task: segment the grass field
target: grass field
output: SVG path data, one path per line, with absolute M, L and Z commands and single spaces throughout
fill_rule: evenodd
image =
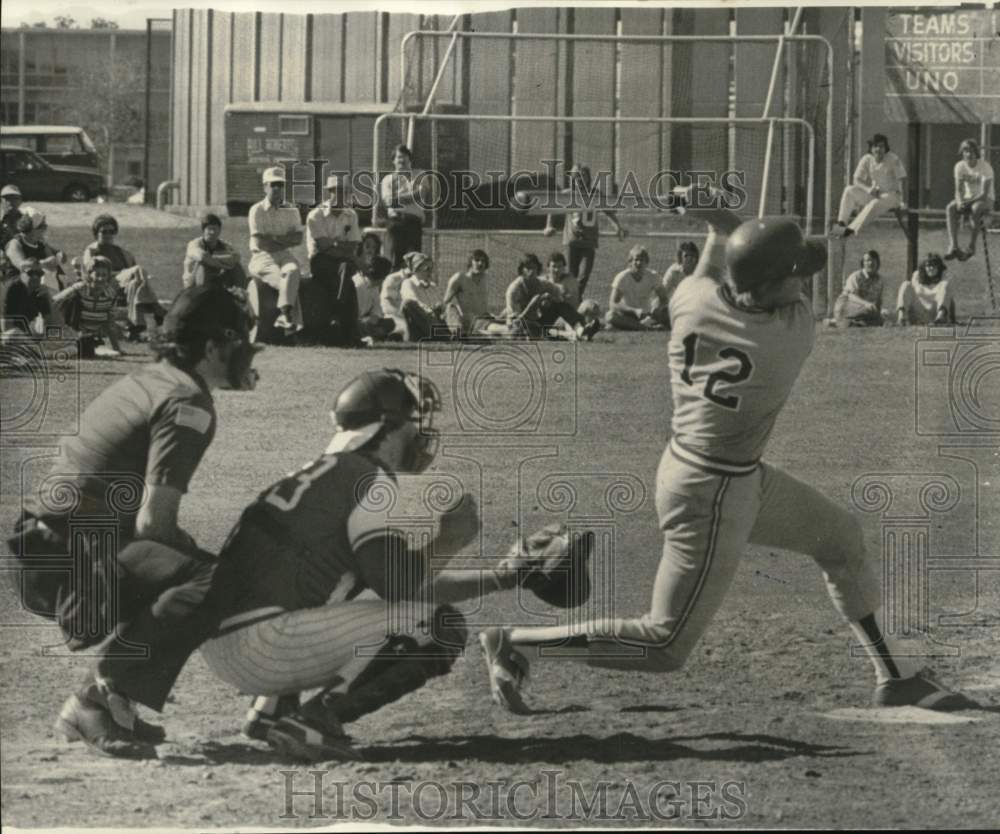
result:
M 874 679 L 867 659 L 850 654 L 848 632 L 827 600 L 817 568 L 807 558 L 750 546 L 726 603 L 684 671 L 666 677 L 604 672 L 566 661 L 536 667 L 527 694 L 537 712 L 523 719 L 501 714 L 490 703 L 478 645 L 471 641 L 450 675 L 350 727 L 365 761 L 296 768 L 238 734 L 246 699 L 214 678 L 198 655 L 186 668 L 163 718 L 170 737 L 158 762 L 137 765 L 94 758 L 54 737 L 49 726 L 87 661 L 59 653 L 57 630 L 20 610 L 8 584 L 0 593 L 0 709 L 4 823 L 19 826 L 311 826 L 351 819 L 414 824 L 719 826 L 964 828 L 996 824 L 996 774 L 1000 765 L 1000 707 L 933 722 L 907 710 L 878 714 L 866 709 Z M 218 393 L 219 430 L 182 506 L 182 524 L 209 550 L 220 546 L 243 506 L 272 481 L 323 451 L 332 430 L 327 413 L 340 386 L 361 370 L 389 365 L 428 372 L 445 392 L 444 444 L 429 478 L 455 481 L 478 495 L 483 515 L 482 539 L 462 556 L 474 565 L 506 550 L 515 533 L 557 519 L 607 530 L 612 544 L 599 552 L 594 612 L 630 615 L 644 612 L 661 545 L 653 505 L 655 469 L 669 429 L 670 401 L 664 334 L 604 335 L 591 344 L 349 351 L 271 347 L 260 356 L 261 385 L 254 393 Z M 1000 465 L 996 429 L 1000 415 L 998 334 L 984 324 L 970 329 L 820 329 L 815 350 L 776 426 L 766 458 L 860 512 L 871 559 L 891 568 L 894 542 L 907 537 L 926 542 L 929 570 L 909 590 L 918 608 L 900 609 L 899 626 L 927 628 L 907 642 L 948 680 L 990 705 L 1000 704 Z M 71 430 L 80 408 L 111 382 L 148 359 L 142 347 L 133 346 L 123 360 L 88 362 L 42 389 L 24 377 L 4 379 L 0 525 L 9 531 L 24 489 L 43 473 L 59 432 Z M 124 220 L 120 240 L 154 271 L 166 296 L 179 284 L 180 258 L 196 227 L 130 229 Z M 463 607 L 473 631 L 486 624 L 551 622 L 557 613 L 507 593 Z M 850 262 L 871 246 L 881 251 L 889 301 L 902 277 L 903 245 L 889 226 L 846 250 Z M 954 267 L 960 318 L 989 312 L 981 259 Z M 593 283 L 601 300 L 629 244 L 604 239 Z M 743 802 L 702 806 L 695 799 L 691 781 L 731 785 Z M 53 226 L 51 241 L 73 253 L 89 241 L 89 229 Z M 486 785 L 529 784 L 492 815 Z M 653 241 L 653 267 L 664 268 L 677 241 Z M 606 806 L 582 813 L 577 793 L 607 793 Z M 471 784 L 485 791 L 475 812 L 457 802 Z M 652 813 L 650 796 L 665 782 L 681 783 L 674 791 Z M 551 241 L 526 237 L 507 245 L 545 253 Z M 243 221 L 232 220 L 223 229 L 228 240 L 244 240 Z M 324 805 L 287 790 L 310 791 L 320 783 Z M 45 405 L 30 421 L 13 404 Z M 439 814 L 438 791 L 419 788 L 442 784 L 448 808 Z M 371 784 L 366 802 L 351 793 L 358 784 Z M 510 256 L 502 254 L 493 273 L 499 282 Z

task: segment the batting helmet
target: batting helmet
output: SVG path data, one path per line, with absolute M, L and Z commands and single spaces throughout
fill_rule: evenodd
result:
M 779 216 L 744 221 L 729 237 L 726 244 L 726 260 L 731 280 L 738 292 L 744 292 L 774 281 L 794 276 L 807 277 L 821 269 L 826 260 L 826 246 L 818 241 L 805 239 L 799 227 L 794 221 Z
M 336 427 L 336 432 L 326 452 L 332 453 L 356 450 L 373 440 L 383 427 L 391 429 L 408 422 L 418 422 L 420 430 L 414 441 L 405 467 L 418 473 L 428 467 L 436 454 L 437 432 L 431 426 L 433 413 L 441 410 L 441 399 L 437 388 L 431 381 L 398 369 L 382 369 L 363 373 L 351 381 L 338 395 L 331 415 Z

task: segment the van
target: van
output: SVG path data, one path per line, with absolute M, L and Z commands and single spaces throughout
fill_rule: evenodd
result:
M 75 126 L 28 125 L 30 126 L 0 126 L 0 139 L 5 147 L 21 147 L 34 152 L 44 160 L 56 166 L 71 166 L 77 168 L 88 168 L 100 174 L 101 166 L 97 150 L 89 136 L 82 128 Z

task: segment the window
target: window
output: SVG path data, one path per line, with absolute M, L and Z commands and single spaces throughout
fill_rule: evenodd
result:
M 310 116 L 304 116 L 280 115 L 279 118 L 279 134 L 286 135 L 309 135 L 309 126 Z
M 81 152 L 80 142 L 77 136 L 73 135 L 50 135 L 46 137 L 46 153 L 55 154 L 77 154 Z
M 4 160 L 3 165 L 6 170 L 15 172 L 22 171 L 30 171 L 41 170 L 44 166 L 40 159 L 30 152 L 22 151 L 10 151 L 4 153 Z

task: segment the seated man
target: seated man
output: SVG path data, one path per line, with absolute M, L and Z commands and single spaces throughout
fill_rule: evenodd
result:
M 433 262 L 429 257 L 420 253 L 410 253 L 405 257 L 410 275 L 402 283 L 400 292 L 402 303 L 402 312 L 407 325 L 409 340 L 414 341 L 445 337 L 450 338 L 450 331 L 443 317 L 443 305 L 438 301 L 436 284 L 433 279 Z
M 664 274 L 662 281 L 664 303 L 668 304 L 677 288 L 683 279 L 693 274 L 699 259 L 699 251 L 697 245 L 692 241 L 685 241 L 679 245 L 676 256 L 676 262 L 669 267 Z
M 46 325 L 52 323 L 53 315 L 52 297 L 43 285 L 42 280 L 45 273 L 41 265 L 35 259 L 22 262 L 18 279 L 5 282 L 0 300 L 0 332 L 3 342 L 22 336 L 33 336 L 37 333 L 33 326 L 40 315 Z
M 835 301 L 833 318 L 829 323 L 837 325 L 868 326 L 881 326 L 883 322 L 882 312 L 883 282 L 879 273 L 880 263 L 880 256 L 877 250 L 872 249 L 864 253 L 861 260 L 861 268 L 851 273 L 845 283 L 842 294 Z
M 352 277 L 357 303 L 356 310 L 357 332 L 362 339 L 383 340 L 395 331 L 395 321 L 385 315 L 382 308 L 381 295 L 382 285 L 391 270 L 388 260 L 381 256 L 381 242 L 377 234 L 369 232 L 364 235 L 360 249 L 358 272 Z
M 508 287 L 506 294 L 506 312 L 508 327 L 512 333 L 534 338 L 550 336 L 562 337 L 564 331 L 567 338 L 592 338 L 597 329 L 592 327 L 585 329 L 582 317 L 577 313 L 576 308 L 565 301 L 560 286 L 540 278 L 542 267 L 538 257 L 529 253 L 518 263 L 518 275 Z
M 946 206 L 949 249 L 943 259 L 948 260 L 956 258 L 963 261 L 973 256 L 980 228 L 991 212 L 995 199 L 995 183 L 993 170 L 989 162 L 982 160 L 979 145 L 974 139 L 965 139 L 960 146 L 961 160 L 954 166 L 954 200 Z M 958 233 L 961 217 L 968 218 L 972 228 L 968 250 L 962 250 L 958 243 Z
M 668 305 L 664 299 L 662 286 L 656 273 L 648 268 L 649 256 L 644 246 L 636 245 L 630 250 L 627 261 L 628 268 L 618 273 L 612 281 L 607 322 L 610 327 L 623 330 L 641 330 L 669 328 L 670 324 Z
M 343 269 L 347 269 L 350 275 L 355 271 L 357 246 L 362 238 L 357 212 L 345 205 L 345 192 L 339 176 L 331 175 L 326 181 L 327 201 L 315 207 L 308 215 L 306 221 L 306 241 L 312 278 L 322 282 L 327 288 L 338 284 Z
M 869 143 L 869 152 L 862 157 L 853 175 L 853 184 L 846 187 L 843 192 L 837 219 L 831 233 L 845 238 L 860 232 L 867 223 L 892 210 L 905 209 L 905 183 L 907 174 L 898 156 L 890 151 L 887 138 L 882 134 L 874 134 Z M 851 216 L 856 210 L 858 215 L 851 221 Z
M 546 266 L 546 274 L 548 281 L 560 287 L 563 298 L 568 304 L 578 308 L 581 302 L 579 278 L 568 270 L 566 258 L 562 252 L 554 251 L 549 256 Z
M 284 201 L 285 176 L 283 167 L 273 167 L 264 171 L 263 179 L 266 197 L 251 207 L 248 218 L 251 257 L 248 268 L 251 277 L 261 281 L 278 292 L 278 317 L 273 324 L 290 336 L 302 328 L 302 315 L 298 297 L 301 276 L 299 263 L 291 250 L 302 242 L 303 230 L 298 208 Z
M 185 255 L 182 279 L 183 288 L 205 284 L 219 285 L 227 289 L 235 287 L 241 289 L 246 287 L 247 277 L 241 263 L 240 255 L 235 248 L 221 239 L 222 219 L 215 214 L 207 213 L 201 216 L 202 235 L 189 242 Z
M 443 301 L 446 322 L 451 329 L 454 337 L 459 338 L 485 335 L 498 321 L 489 311 L 488 292 L 490 258 L 484 250 L 476 249 L 470 255 L 466 270 L 454 273 L 449 280 Z
M 897 325 L 917 324 L 945 324 L 954 323 L 956 314 L 954 299 L 944 274 L 947 267 L 939 254 L 933 252 L 928 254 L 908 282 L 901 284 L 897 298 Z

